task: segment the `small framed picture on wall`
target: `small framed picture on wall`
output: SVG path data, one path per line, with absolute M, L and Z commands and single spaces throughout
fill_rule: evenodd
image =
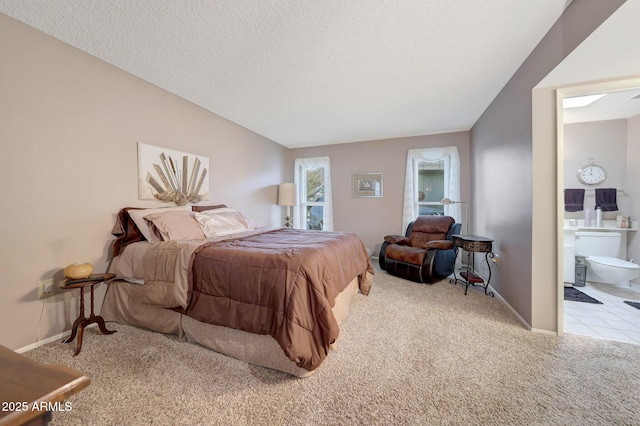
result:
M 383 197 L 383 173 L 354 173 L 352 176 L 352 197 L 377 198 Z

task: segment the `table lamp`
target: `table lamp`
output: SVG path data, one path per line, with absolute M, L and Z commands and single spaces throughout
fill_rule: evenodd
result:
M 278 196 L 278 205 L 287 207 L 287 211 L 285 219 L 285 226 L 291 229 L 292 225 L 291 218 L 292 220 L 291 209 L 292 207 L 297 205 L 297 185 L 294 183 L 282 183 L 279 185 Z

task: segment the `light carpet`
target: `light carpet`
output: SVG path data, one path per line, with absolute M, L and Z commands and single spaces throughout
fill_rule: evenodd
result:
M 429 286 L 395 278 L 377 269 L 370 296 L 356 295 L 343 325 L 337 347 L 311 378 L 298 379 L 281 372 L 242 363 L 195 344 L 181 342 L 175 337 L 109 322 L 108 326 L 119 332 L 104 336 L 95 328 L 86 329 L 82 352 L 74 359 L 75 344 L 52 343 L 25 353 L 35 361 L 61 363 L 89 375 L 92 385 L 71 397 L 72 411 L 54 413 L 52 425 L 348 425 L 353 424 L 452 425 L 632 425 L 640 420 L 640 346 L 573 335 L 557 337 L 531 333 L 522 326 L 501 299 L 486 297 L 482 291 L 471 287 L 466 297 L 463 288 L 445 280 Z

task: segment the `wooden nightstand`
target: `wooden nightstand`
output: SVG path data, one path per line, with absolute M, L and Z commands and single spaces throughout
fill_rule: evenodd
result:
M 71 280 L 69 279 L 64 282 L 59 284 L 59 287 L 63 289 L 71 289 L 80 288 L 80 312 L 78 317 L 74 322 L 71 334 L 69 338 L 63 341 L 63 343 L 72 343 L 77 333 L 78 337 L 77 348 L 73 356 L 77 356 L 81 351 L 83 339 L 83 331 L 85 327 L 93 323 L 97 323 L 102 334 L 112 334 L 116 332 L 115 330 L 108 330 L 105 325 L 104 319 L 100 316 L 95 315 L 94 310 L 94 286 L 100 283 L 109 281 L 115 279 L 115 274 L 109 273 L 103 274 L 94 274 L 85 279 L 77 280 Z M 89 318 L 85 317 L 84 308 L 84 288 L 90 286 L 90 306 L 91 310 Z

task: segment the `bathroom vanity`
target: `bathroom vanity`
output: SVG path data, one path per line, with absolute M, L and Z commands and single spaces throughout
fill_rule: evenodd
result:
M 564 279 L 565 285 L 573 285 L 575 282 L 575 233 L 578 231 L 601 232 L 616 232 L 621 234 L 620 248 L 618 257 L 623 260 L 627 260 L 627 237 L 628 233 L 637 231 L 638 225 L 637 221 L 631 221 L 631 228 L 618 228 L 616 225 L 616 220 L 603 220 L 601 228 L 592 226 L 588 227 L 584 226 L 584 220 L 580 219 L 564 219 Z M 570 223 L 575 223 L 575 225 L 570 225 Z

